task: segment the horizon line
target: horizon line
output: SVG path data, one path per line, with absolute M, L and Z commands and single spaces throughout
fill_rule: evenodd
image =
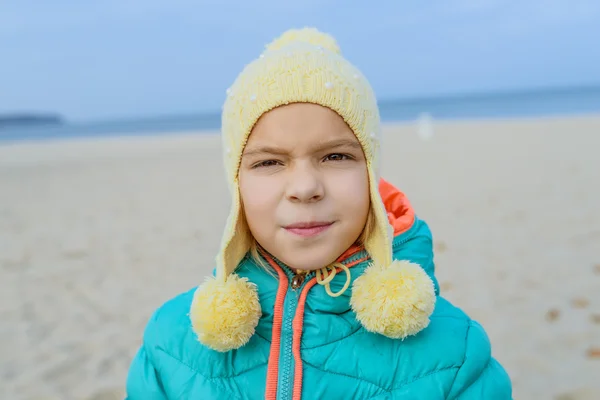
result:
M 594 83 L 570 85 L 522 88 L 484 91 L 486 90 L 443 93 L 418 96 L 392 97 L 385 97 L 377 99 L 378 107 L 382 107 L 404 103 L 425 102 L 433 100 L 444 100 L 448 101 L 457 100 L 524 95 L 542 94 L 546 93 L 550 94 L 565 93 L 584 90 L 587 91 L 600 91 L 600 83 L 594 82 Z M 134 115 L 72 120 L 59 112 L 43 111 L 25 111 L 1 112 L 0 116 L 20 115 L 45 116 L 51 115 L 59 117 L 63 119 L 65 125 L 74 125 L 104 123 L 148 121 L 176 117 L 201 117 L 214 118 L 222 113 L 216 110 L 212 111 L 206 110 L 207 111 L 189 112 L 178 112 L 159 114 Z

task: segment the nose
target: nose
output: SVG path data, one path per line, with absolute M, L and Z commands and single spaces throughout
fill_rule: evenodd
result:
M 296 165 L 289 173 L 286 194 L 288 200 L 298 203 L 308 203 L 320 201 L 324 195 L 324 187 L 322 179 L 318 171 L 311 165 Z

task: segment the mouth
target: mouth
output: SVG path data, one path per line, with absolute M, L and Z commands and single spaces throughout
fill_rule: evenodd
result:
M 302 222 L 289 225 L 284 227 L 285 230 L 295 235 L 303 237 L 311 237 L 316 236 L 325 231 L 335 223 L 333 222 L 317 221 L 319 222 Z

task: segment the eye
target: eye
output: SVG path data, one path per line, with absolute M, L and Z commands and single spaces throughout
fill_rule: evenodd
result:
M 346 154 L 338 153 L 334 153 L 326 156 L 325 159 L 327 161 L 339 161 L 348 160 L 352 159 L 352 156 Z
M 257 163 L 253 165 L 252 166 L 253 169 L 266 167 L 270 167 L 275 166 L 279 164 L 279 162 L 275 160 L 266 160 Z

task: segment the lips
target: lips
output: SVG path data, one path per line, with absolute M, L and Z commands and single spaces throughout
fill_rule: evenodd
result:
M 320 222 L 301 222 L 285 226 L 286 229 L 307 229 L 319 227 L 327 226 L 332 224 L 332 222 L 318 221 Z
M 315 236 L 327 230 L 334 222 L 316 221 L 314 222 L 301 222 L 292 224 L 284 227 L 287 231 L 293 234 L 304 237 L 308 237 Z

